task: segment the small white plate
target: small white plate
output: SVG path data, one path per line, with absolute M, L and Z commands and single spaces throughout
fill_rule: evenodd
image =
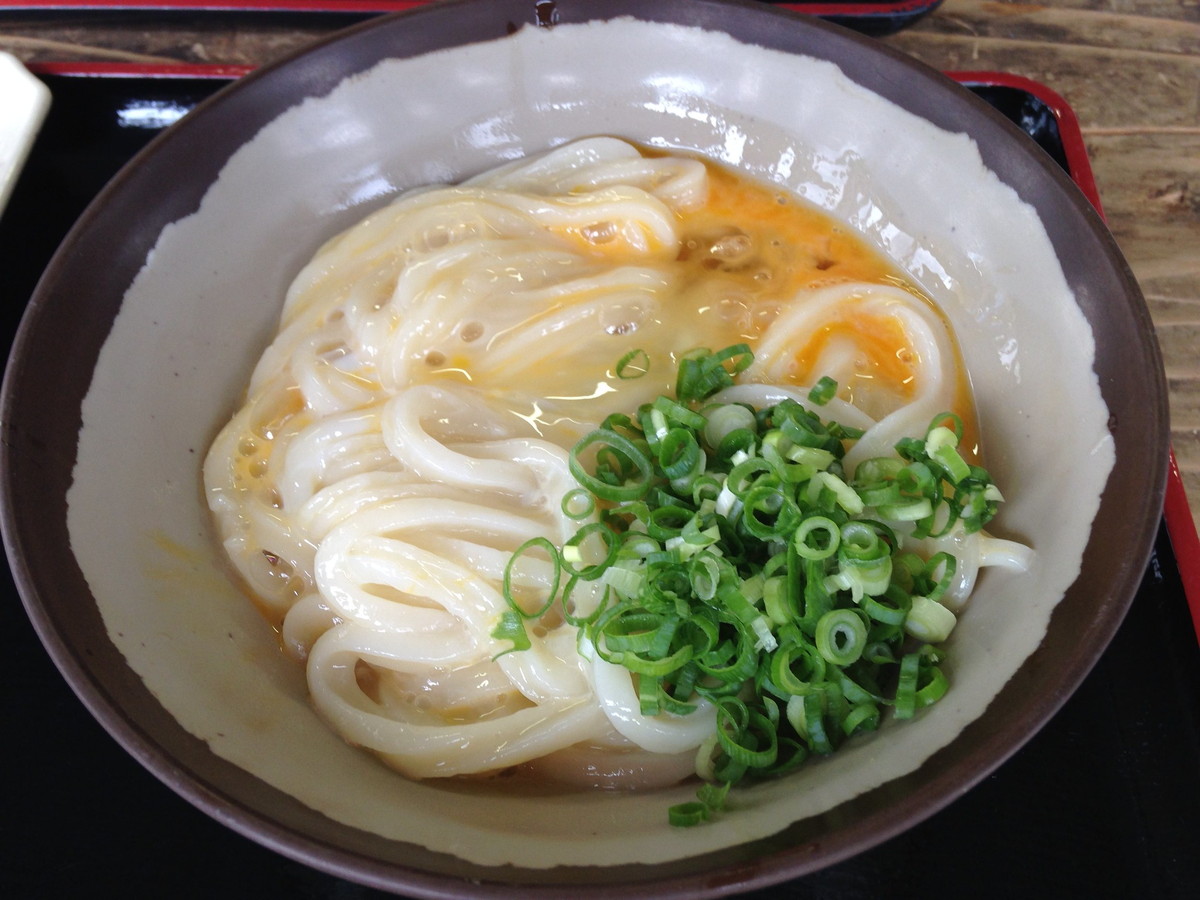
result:
M 2 213 L 16 180 L 49 107 L 50 95 L 49 89 L 29 72 L 22 63 L 9 54 L 0 52 L 0 123 L 0 213 Z

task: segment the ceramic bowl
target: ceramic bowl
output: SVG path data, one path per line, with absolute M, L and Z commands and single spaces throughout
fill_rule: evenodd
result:
M 1056 711 L 1102 652 L 1136 591 L 1158 522 L 1167 463 L 1165 385 L 1150 321 L 1136 285 L 1096 212 L 1050 159 L 991 109 L 939 74 L 866 37 L 758 4 L 710 0 L 492 1 L 438 4 L 357 27 L 237 82 L 167 131 L 113 180 L 72 230 L 35 292 L 8 366 L 3 397 L 4 531 L 12 568 L 32 620 L 55 662 L 97 719 L 138 759 L 185 798 L 242 833 L 307 864 L 370 885 L 418 896 L 535 896 L 538 892 L 693 897 L 733 892 L 801 875 L 878 843 L 941 808 L 1002 763 Z M 992 471 L 1009 498 L 998 530 L 1037 549 L 1028 573 L 988 573 L 952 637 L 952 693 L 905 727 L 888 727 L 781 781 L 740 790 L 736 812 L 686 832 L 666 825 L 663 806 L 691 797 L 690 786 L 657 793 L 505 795 L 405 780 L 328 732 L 309 706 L 302 672 L 280 654 L 276 636 L 227 578 L 202 495 L 199 464 L 274 330 L 286 285 L 321 242 L 408 186 L 452 181 L 572 139 L 600 133 L 701 153 L 786 188 L 831 212 L 892 258 L 938 302 L 957 332 L 973 385 Z

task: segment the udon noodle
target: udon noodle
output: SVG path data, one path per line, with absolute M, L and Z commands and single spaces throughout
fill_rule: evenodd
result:
M 678 353 L 745 340 L 755 349 L 755 364 L 724 398 L 760 406 L 805 393 L 805 385 L 825 374 L 843 385 L 827 414 L 866 433 L 845 459 L 846 469 L 924 427 L 942 409 L 959 412 L 976 442 L 968 382 L 943 316 L 884 260 L 800 200 L 692 157 L 647 154 L 616 138 L 582 140 L 453 186 L 413 190 L 328 242 L 297 276 L 286 297 L 279 332 L 253 372 L 244 404 L 213 444 L 203 470 L 208 499 L 228 557 L 261 609 L 279 627 L 286 652 L 304 663 L 314 707 L 342 735 L 413 778 L 483 774 L 522 765 L 557 779 L 604 786 L 672 783 L 692 772 L 695 749 L 715 725 L 705 702 L 692 716 L 642 715 L 630 672 L 577 651 L 575 628 L 549 615 L 531 630 L 532 649 L 516 653 L 491 633 L 507 605 L 499 585 L 513 551 L 534 536 L 562 544 L 578 528 L 559 503 L 574 486 L 565 450 L 612 411 L 629 411 L 671 389 Z M 1024 565 L 1023 547 L 960 530 L 943 539 L 960 558 L 947 606 L 963 603 L 982 565 Z M 632 347 L 645 351 L 646 377 L 618 379 L 613 364 Z M 524 587 L 550 586 L 549 564 L 523 566 Z

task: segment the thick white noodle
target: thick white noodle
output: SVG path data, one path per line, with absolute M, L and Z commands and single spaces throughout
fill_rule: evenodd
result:
M 279 620 L 284 648 L 305 663 L 314 705 L 338 732 L 414 778 L 489 772 L 587 745 L 624 758 L 638 746 L 613 732 L 605 708 L 628 703 L 629 675 L 611 702 L 577 647 L 576 631 L 554 615 L 527 623 L 533 647 L 517 654 L 491 634 L 508 605 L 501 588 L 508 560 L 521 543 L 540 536 L 560 545 L 579 526 L 561 511 L 561 499 L 574 485 L 564 449 L 532 432 L 507 395 L 529 393 L 530 371 L 567 367 L 574 353 L 610 328 L 611 309 L 634 321 L 658 317 L 679 243 L 677 212 L 705 201 L 708 174 L 699 161 L 674 158 L 649 159 L 623 141 L 603 138 L 582 141 L 453 187 L 414 190 L 328 242 L 298 275 L 287 295 L 278 335 L 255 367 L 245 404 L 212 445 L 204 470 L 209 501 L 230 559 L 266 611 Z M 630 733 L 680 732 L 673 744 L 686 751 L 700 743 L 704 716 L 682 728 L 672 716 L 649 720 L 632 710 Z M 544 597 L 554 577 L 549 563 L 530 554 L 512 573 L 517 596 Z M 587 240 L 615 248 L 635 264 L 607 265 L 583 251 Z M 465 358 L 468 379 L 445 374 L 460 365 Z M 678 760 L 661 768 L 678 776 Z M 576 602 L 595 602 L 584 589 Z
M 553 699 L 537 705 L 516 705 L 506 691 L 491 686 L 500 674 L 492 670 L 472 683 L 484 686 L 470 692 L 476 705 L 474 718 L 448 725 L 437 709 L 426 711 L 417 703 L 389 703 L 371 698 L 362 689 L 355 670 L 360 661 L 370 663 L 385 671 L 413 674 L 422 680 L 431 667 L 438 670 L 462 669 L 472 657 L 461 632 L 455 630 L 447 634 L 406 636 L 382 642 L 376 633 L 356 625 L 342 624 L 325 633 L 314 645 L 308 660 L 309 685 L 315 703 L 345 738 L 380 754 L 393 766 L 412 777 L 432 777 L 471 774 L 510 766 L 551 753 L 603 733 L 605 720 L 588 694 Z M 487 661 L 471 660 L 487 669 Z
M 787 383 L 796 352 L 835 315 L 836 308 L 852 304 L 857 311 L 881 319 L 892 319 L 905 334 L 915 374 L 909 399 L 873 424 L 847 454 L 844 462 L 849 475 L 862 459 L 890 455 L 894 444 L 902 437 L 924 434 L 932 417 L 955 406 L 954 346 L 947 326 L 931 305 L 905 290 L 888 285 L 848 283 L 830 286 L 813 291 L 778 317 L 764 335 L 756 351 L 755 363 L 746 371 L 749 378 L 774 384 Z M 819 374 L 831 377 L 843 385 L 852 384 L 858 371 L 860 351 L 853 341 L 831 341 L 812 368 Z
M 654 752 L 673 754 L 695 748 L 715 730 L 716 709 L 708 700 L 699 700 L 697 710 L 690 715 L 675 717 L 648 717 L 641 714 L 639 702 L 630 672 L 622 667 L 606 662 L 593 652 L 593 677 L 604 713 L 615 730 L 638 746 Z
M 616 389 L 590 379 L 630 348 L 627 331 L 669 327 L 667 306 L 689 288 L 679 285 L 680 214 L 703 205 L 709 192 L 708 170 L 698 160 L 650 157 L 618 139 L 595 137 L 498 169 L 457 186 L 414 189 L 326 243 L 296 277 L 286 296 L 278 335 L 255 366 L 244 405 L 216 438 L 205 461 L 204 487 L 229 559 L 266 614 L 280 626 L 284 650 L 305 664 L 313 704 L 340 734 L 412 777 L 470 775 L 527 763 L 580 780 L 660 784 L 678 779 L 714 727 L 715 711 L 707 701 L 689 716 L 642 715 L 632 674 L 598 658 L 556 610 L 526 622 L 531 648 L 519 653 L 493 634 L 510 605 L 503 586 L 514 551 L 535 538 L 561 545 L 579 526 L 560 507 L 574 483 L 563 447 L 596 425 L 599 407 L 571 405 Z M 919 431 L 953 398 L 953 345 L 936 313 L 916 297 L 889 286 L 854 284 L 818 289 L 795 298 L 762 336 L 750 381 L 718 398 L 762 406 L 806 392 L 786 387 L 790 352 L 848 302 L 899 322 L 916 357 L 917 381 L 909 401 L 876 420 L 838 399 L 824 413 L 867 432 L 847 463 L 890 449 L 896 438 Z M 1027 565 L 1023 547 L 983 536 L 955 534 L 939 543 L 966 552 L 951 595 L 964 598 L 981 565 Z M 555 581 L 550 562 L 533 551 L 510 572 L 514 600 L 528 612 L 541 604 Z M 821 374 L 852 375 L 854 352 L 834 346 L 820 361 Z M 622 409 L 631 410 L 662 388 L 622 386 Z M 593 585 L 574 593 L 577 614 L 599 602 Z

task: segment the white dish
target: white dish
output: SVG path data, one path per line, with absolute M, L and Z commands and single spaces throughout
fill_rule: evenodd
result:
M 2 214 L 49 107 L 51 98 L 49 89 L 26 69 L 22 63 L 10 54 L 0 51 L 0 157 L 0 214 Z

